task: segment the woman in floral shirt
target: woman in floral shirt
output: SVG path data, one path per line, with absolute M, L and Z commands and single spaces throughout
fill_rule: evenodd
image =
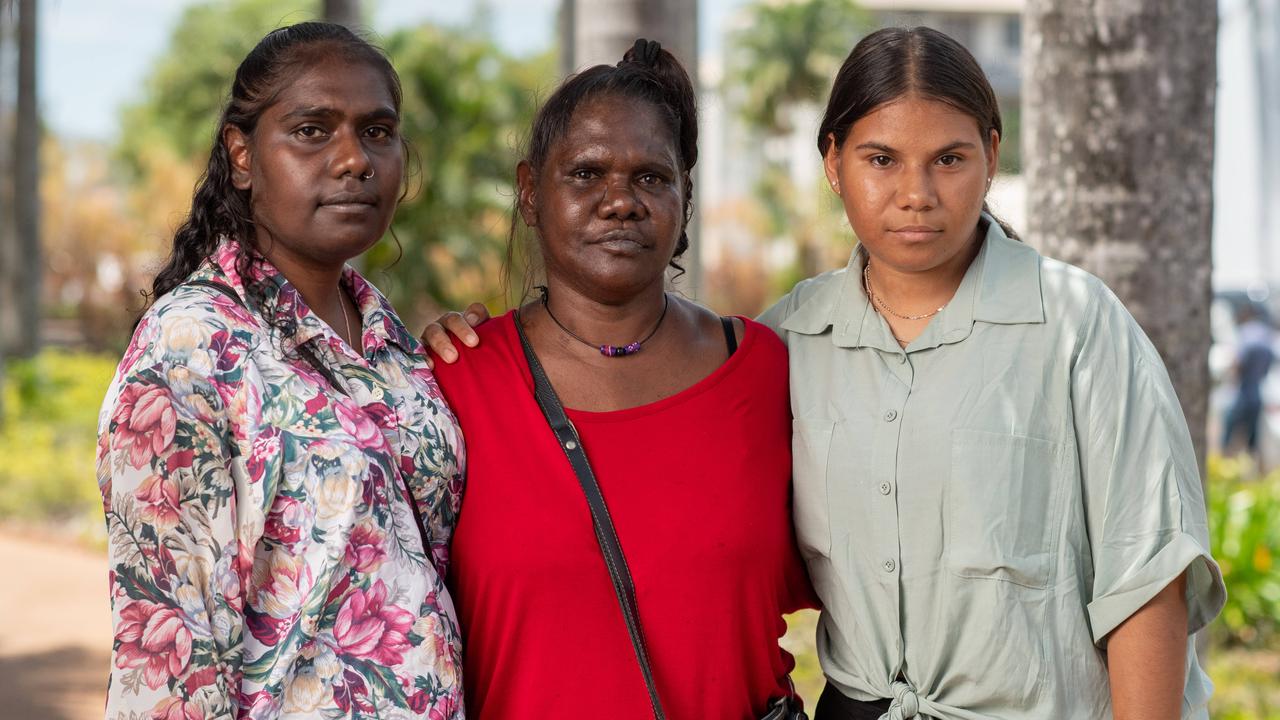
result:
M 274 31 L 241 63 L 189 218 L 175 235 L 172 257 L 154 281 L 154 304 L 142 318 L 106 399 L 100 425 L 98 473 L 110 536 L 110 587 L 115 631 L 108 720 L 247 718 L 461 718 L 460 644 L 454 609 L 444 584 L 448 547 L 461 495 L 463 447 L 456 421 L 439 393 L 419 345 L 382 296 L 344 262 L 370 248 L 386 231 L 397 203 L 404 169 L 404 147 L 397 130 L 401 88 L 384 55 L 339 25 L 306 23 Z

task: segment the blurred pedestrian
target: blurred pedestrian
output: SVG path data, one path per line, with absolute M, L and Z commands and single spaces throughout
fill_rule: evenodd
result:
M 1255 303 L 1247 300 L 1236 309 L 1237 345 L 1233 370 L 1237 384 L 1235 396 L 1225 416 L 1222 440 L 1223 453 L 1231 451 L 1233 439 L 1242 435 L 1246 450 L 1262 468 L 1259 441 L 1259 429 L 1264 408 L 1262 387 L 1274 361 L 1273 336 L 1272 328 Z
M 384 54 L 338 24 L 304 23 L 271 31 L 238 67 L 188 218 L 174 236 L 172 249 L 107 396 L 100 423 L 98 476 L 109 530 L 110 595 L 115 634 L 106 716 L 164 718 L 462 717 L 460 632 L 444 579 L 463 470 L 463 444 L 456 422 L 436 386 L 420 345 L 379 292 L 346 263 L 375 244 L 387 231 L 403 188 L 405 147 L 399 131 L 401 94 L 398 76 Z

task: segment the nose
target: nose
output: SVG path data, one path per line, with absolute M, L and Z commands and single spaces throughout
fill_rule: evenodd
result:
M 615 219 L 625 221 L 642 219 L 648 210 L 637 194 L 629 179 L 615 179 L 606 183 L 598 208 L 599 215 L 604 219 Z
M 372 176 L 373 170 L 371 159 L 356 131 L 344 131 L 336 132 L 330 146 L 333 153 L 331 162 L 335 176 L 340 178 L 349 174 L 358 179 L 362 180 Z
M 902 209 L 919 212 L 933 209 L 937 203 L 936 190 L 930 169 L 923 167 L 905 167 L 899 175 L 899 182 L 897 190 L 897 197 L 899 205 Z

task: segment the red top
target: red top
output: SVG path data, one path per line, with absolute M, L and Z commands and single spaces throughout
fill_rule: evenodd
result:
M 763 326 L 748 319 L 741 347 L 726 363 L 687 390 L 648 405 L 611 412 L 568 411 L 598 478 L 636 586 L 641 621 L 663 707 L 671 720 L 755 718 L 785 690 L 793 660 L 776 642 L 786 629 L 781 615 L 812 604 L 812 592 L 794 543 L 790 508 L 790 420 L 786 348 Z M 436 363 L 436 375 L 461 424 L 467 446 L 468 466 L 462 511 L 453 538 L 450 585 L 463 627 L 466 711 L 472 720 L 599 718 L 647 720 L 652 716 L 642 676 L 595 536 L 583 492 L 534 399 L 531 380 L 510 313 L 478 327 L 480 347 L 463 350 L 457 364 Z

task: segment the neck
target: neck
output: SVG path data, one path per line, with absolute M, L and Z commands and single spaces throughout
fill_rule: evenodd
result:
M 661 279 L 632 296 L 624 299 L 601 299 L 555 277 L 548 277 L 547 284 L 548 289 L 547 308 L 560 323 L 582 339 L 594 345 L 607 344 L 621 346 L 642 339 L 652 331 L 662 315 L 665 302 L 665 289 Z
M 902 314 L 917 315 L 931 312 L 950 301 L 980 248 L 977 229 L 963 250 L 939 265 L 922 271 L 906 270 L 879 261 L 873 256 L 868 256 L 868 274 L 876 292 L 893 310 Z
M 269 242 L 256 244 L 258 249 L 299 293 L 309 308 L 334 327 L 333 319 L 340 318 L 342 313 L 340 283 L 344 263 L 330 264 L 319 264 L 297 257 L 281 248 L 279 244 Z M 271 252 L 262 252 L 264 247 Z

